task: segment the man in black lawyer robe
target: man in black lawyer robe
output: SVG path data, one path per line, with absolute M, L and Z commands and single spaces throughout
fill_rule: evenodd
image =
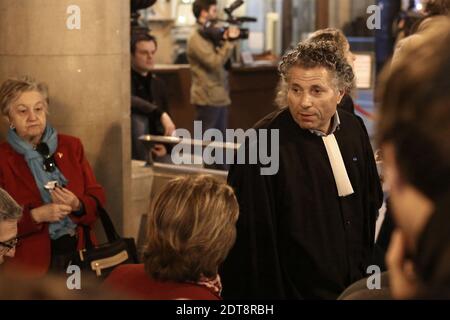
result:
M 273 113 L 258 123 L 256 129 L 279 129 L 280 138 L 279 153 L 280 164 L 278 173 L 272 176 L 261 176 L 261 165 L 232 165 L 227 181 L 235 190 L 240 206 L 236 243 L 226 260 L 221 271 L 225 299 L 335 299 L 348 286 L 355 281 L 367 276 L 366 271 L 371 262 L 375 233 L 375 223 L 383 196 L 368 135 L 356 117 L 345 111 L 335 111 L 353 77 L 351 69 L 332 44 L 318 43 L 300 43 L 294 52 L 286 54 L 279 67 L 282 79 L 280 96 L 286 99 L 277 101 L 289 107 Z

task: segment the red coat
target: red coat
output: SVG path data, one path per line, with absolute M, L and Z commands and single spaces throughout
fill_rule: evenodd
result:
M 43 205 L 43 202 L 31 171 L 22 155 L 18 153 L 5 141 L 0 146 L 0 186 L 8 192 L 24 208 L 23 215 L 18 224 L 18 236 L 28 235 L 19 241 L 14 259 L 5 260 L 5 267 L 24 267 L 39 275 L 45 274 L 49 269 L 51 255 L 50 240 L 47 223 L 36 224 L 30 214 L 30 210 Z M 56 164 L 61 172 L 69 180 L 66 188 L 73 192 L 83 203 L 86 214 L 79 218 L 72 215 L 70 217 L 78 226 L 77 230 L 79 237 L 79 249 L 83 243 L 83 238 L 81 224 L 92 226 L 97 219 L 96 202 L 88 195 L 93 195 L 103 203 L 105 202 L 105 194 L 101 185 L 97 182 L 93 172 L 84 154 L 84 150 L 81 141 L 77 138 L 65 135 L 58 135 L 58 146 L 54 155 Z
M 118 294 L 122 294 L 129 298 L 153 300 L 173 300 L 178 299 L 201 300 L 220 300 L 222 299 L 206 287 L 195 284 L 171 282 L 163 282 L 152 279 L 145 271 L 144 264 L 125 264 L 115 268 L 104 282 L 103 285 L 104 288 L 113 290 Z

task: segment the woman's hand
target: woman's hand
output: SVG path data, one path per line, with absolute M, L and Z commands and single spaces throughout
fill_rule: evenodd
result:
M 29 212 L 36 223 L 51 222 L 57 222 L 61 220 L 71 213 L 72 209 L 71 207 L 65 204 L 50 203 L 33 209 Z
M 71 207 L 71 211 L 74 212 L 79 211 L 81 208 L 81 202 L 76 195 L 69 190 L 65 188 L 60 187 L 56 187 L 56 188 L 50 191 L 53 203 L 58 204 L 62 204 L 67 205 Z
M 406 256 L 406 249 L 404 236 L 400 230 L 396 230 L 392 235 L 386 259 L 387 266 L 389 271 L 389 279 L 392 296 L 396 299 L 402 300 L 414 298 L 418 292 L 418 283 L 413 264 Z

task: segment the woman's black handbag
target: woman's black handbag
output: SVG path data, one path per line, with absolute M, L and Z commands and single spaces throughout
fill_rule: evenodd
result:
M 96 201 L 97 205 L 97 210 L 108 241 L 109 242 L 98 246 L 94 246 L 90 235 L 91 227 L 83 225 L 85 244 L 85 248 L 77 252 L 71 264 L 79 266 L 83 272 L 89 271 L 99 278 L 104 279 L 117 266 L 121 264 L 132 264 L 139 263 L 135 241 L 133 238 L 123 238 L 118 235 L 108 213 L 103 207 L 97 199 L 93 197 Z

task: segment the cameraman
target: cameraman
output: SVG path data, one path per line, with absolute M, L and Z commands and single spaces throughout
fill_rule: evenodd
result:
M 235 45 L 234 40 L 239 38 L 240 30 L 235 27 L 231 27 L 224 32 L 222 37 L 219 42 L 215 41 L 210 37 L 205 29 L 205 24 L 209 21 L 217 18 L 217 4 L 216 0 L 196 0 L 193 5 L 193 12 L 197 20 L 197 27 L 191 35 L 188 41 L 187 50 L 188 59 L 191 66 L 192 83 L 191 90 L 191 104 L 196 105 L 196 121 L 202 121 L 203 131 L 212 128 L 220 130 L 224 136 L 227 125 L 228 112 L 227 108 L 231 103 L 228 90 L 227 77 L 227 73 L 224 66 L 231 56 Z

